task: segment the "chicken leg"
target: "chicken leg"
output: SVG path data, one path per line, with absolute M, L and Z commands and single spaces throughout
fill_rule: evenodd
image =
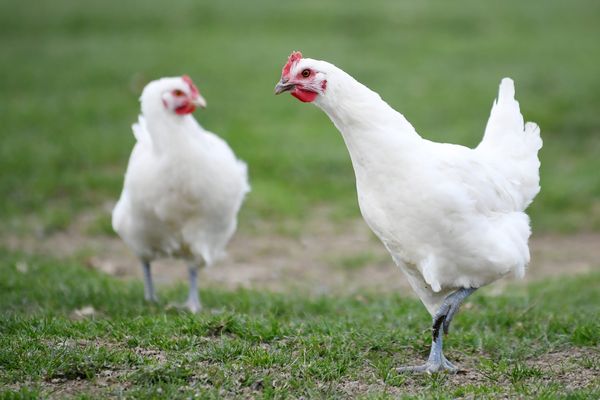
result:
M 201 309 L 201 305 L 198 294 L 197 277 L 199 267 L 195 264 L 191 264 L 188 266 L 189 282 L 189 291 L 188 298 L 185 305 L 192 313 L 198 313 Z
M 144 277 L 144 297 L 146 301 L 156 302 L 157 298 L 155 292 L 151 274 L 151 266 L 150 262 L 146 261 L 142 261 L 142 265 Z
M 464 299 L 474 292 L 477 288 L 462 288 L 447 296 L 437 312 L 433 318 L 432 331 L 432 345 L 429 357 L 426 363 L 422 365 L 401 367 L 397 368 L 398 372 L 436 373 L 442 371 L 455 372 L 459 369 L 444 357 L 442 349 L 443 347 L 443 333 L 448 333 L 449 327 L 452 320 Z

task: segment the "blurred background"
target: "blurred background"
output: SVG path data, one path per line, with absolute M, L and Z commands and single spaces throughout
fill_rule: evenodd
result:
M 291 264 L 337 265 L 346 270 L 382 265 L 393 273 L 389 259 L 360 221 L 350 160 L 339 133 L 323 113 L 288 96 L 274 97 L 273 88 L 290 51 L 299 49 L 308 57 L 331 61 L 374 90 L 409 119 L 421 135 L 432 140 L 475 146 L 481 138 L 501 77 L 513 77 L 524 116 L 540 125 L 544 144 L 541 154 L 542 191 L 530 208 L 535 236 L 544 238 L 533 251 L 556 252 L 559 259 L 567 251 L 554 245 L 560 241 L 579 255 L 597 246 L 600 228 L 600 53 L 600 2 L 590 0 L 529 2 L 513 0 L 492 3 L 473 0 L 405 2 L 380 0 L 366 2 L 330 1 L 161 1 L 155 0 L 84 2 L 61 0 L 30 2 L 3 0 L 0 6 L 0 121 L 2 129 L 0 152 L 0 209 L 2 246 L 11 249 L 73 257 L 112 272 L 125 274 L 123 265 L 135 262 L 110 228 L 110 211 L 119 195 L 128 157 L 135 140 L 129 127 L 137 118 L 139 92 L 148 81 L 164 76 L 190 74 L 208 102 L 208 108 L 195 114 L 201 124 L 227 140 L 239 157 L 248 162 L 253 190 L 242 210 L 239 234 L 230 248 L 238 272 L 262 267 L 274 282 L 280 278 L 273 271 Z M 306 252 L 319 254 L 307 260 Z

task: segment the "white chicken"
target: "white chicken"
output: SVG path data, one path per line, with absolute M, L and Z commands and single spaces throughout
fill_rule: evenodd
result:
M 521 278 L 530 259 L 528 240 L 531 232 L 528 217 L 524 211 L 539 191 L 539 162 L 537 154 L 542 145 L 539 129 L 535 123 L 525 123 L 514 95 L 513 81 L 507 78 L 502 80 L 497 101 L 493 105 L 482 142 L 474 149 L 452 144 L 437 143 L 421 138 L 410 123 L 375 93 L 332 64 L 302 57 L 301 53 L 293 52 L 283 69 L 281 79 L 274 89 L 276 94 L 288 91 L 302 102 L 312 102 L 326 113 L 341 133 L 349 151 L 355 174 L 359 206 L 365 221 L 386 247 L 433 318 L 432 331 L 433 340 L 429 359 L 424 365 L 398 368 L 399 371 L 427 372 L 456 371 L 456 367 L 445 358 L 442 352 L 442 326 L 445 334 L 463 299 L 477 289 L 510 273 Z
M 201 309 L 197 286 L 197 271 L 200 266 L 210 266 L 223 255 L 226 245 L 236 230 L 238 212 L 249 188 L 246 164 L 237 158 L 225 141 L 200 126 L 191 114 L 197 106 L 204 108 L 206 103 L 189 76 L 157 79 L 146 86 L 141 96 L 141 114 L 137 123 L 131 126 L 137 142 L 131 154 L 121 196 L 113 211 L 112 218 L 113 228 L 140 259 L 143 267 L 146 300 L 155 301 L 156 297 L 151 275 L 150 263 L 161 256 L 185 259 L 189 265 L 189 295 L 185 305 L 194 313 Z

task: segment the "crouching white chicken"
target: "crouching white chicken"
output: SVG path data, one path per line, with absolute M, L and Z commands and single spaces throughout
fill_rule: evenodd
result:
M 197 271 L 200 266 L 210 266 L 223 255 L 226 245 L 236 230 L 237 215 L 245 195 L 249 190 L 246 164 L 237 158 L 225 141 L 200 126 L 191 114 L 197 106 L 204 108 L 206 103 L 189 76 L 157 79 L 144 88 L 141 98 L 141 114 L 137 123 L 131 126 L 137 142 L 131 154 L 121 196 L 113 211 L 112 220 L 113 228 L 140 259 L 143 268 L 146 300 L 155 302 L 156 298 L 151 276 L 150 263 L 160 257 L 171 257 L 185 259 L 189 265 L 189 294 L 186 305 L 193 313 L 201 309 L 197 286 Z
M 542 145 L 538 127 L 533 123 L 525 124 L 514 96 L 513 81 L 507 78 L 502 80 L 497 101 L 493 105 L 482 142 L 474 149 L 457 145 L 431 142 L 420 137 L 410 123 L 375 93 L 332 64 L 302 57 L 299 52 L 293 52 L 283 69 L 281 79 L 274 89 L 276 94 L 288 91 L 302 102 L 312 102 L 326 113 L 341 133 L 348 148 L 355 173 L 359 205 L 364 219 L 390 252 L 395 262 L 405 273 L 412 287 L 433 317 L 431 353 L 426 364 L 414 367 L 401 367 L 398 371 L 433 372 L 458 369 L 442 354 L 442 329 L 446 333 L 462 301 L 476 289 L 510 273 L 522 277 L 530 257 L 528 246 L 530 231 L 529 219 L 524 211 L 539 191 L 539 162 L 537 154 Z

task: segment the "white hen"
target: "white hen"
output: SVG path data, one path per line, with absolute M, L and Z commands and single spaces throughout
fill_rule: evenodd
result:
M 510 273 L 521 277 L 530 258 L 528 240 L 530 233 L 529 219 L 524 211 L 539 191 L 539 162 L 537 154 L 542 145 L 538 127 L 533 123 L 525 124 L 514 96 L 513 82 L 506 77 L 501 83 L 498 98 L 493 106 L 482 142 L 474 149 L 457 145 L 431 142 L 420 137 L 404 116 L 393 109 L 375 93 L 332 64 L 302 57 L 299 52 L 293 52 L 283 69 L 281 80 L 274 89 L 276 94 L 288 91 L 302 102 L 313 102 L 327 114 L 341 133 L 349 151 L 355 173 L 359 205 L 365 221 L 387 248 L 396 263 L 405 273 L 412 287 L 433 317 L 433 342 L 429 360 L 422 366 L 399 368 L 400 371 L 432 372 L 457 369 L 443 356 L 441 326 L 447 334 L 450 323 L 462 300 L 476 289 Z
M 206 102 L 188 76 L 169 78 L 163 78 L 149 83 L 144 89 L 140 100 L 142 112 L 137 123 L 131 127 L 137 141 L 130 157 L 121 196 L 113 211 L 112 224 L 115 230 L 140 259 L 144 270 L 145 286 L 145 298 L 152 301 L 156 300 L 150 269 L 151 260 L 161 257 L 184 258 L 189 264 L 190 291 L 186 305 L 193 313 L 201 309 L 197 287 L 197 269 L 203 265 L 210 266 L 223 255 L 226 245 L 236 230 L 237 215 L 245 195 L 249 190 L 246 164 L 237 159 L 225 141 L 200 126 L 191 114 L 197 106 L 205 107 Z

